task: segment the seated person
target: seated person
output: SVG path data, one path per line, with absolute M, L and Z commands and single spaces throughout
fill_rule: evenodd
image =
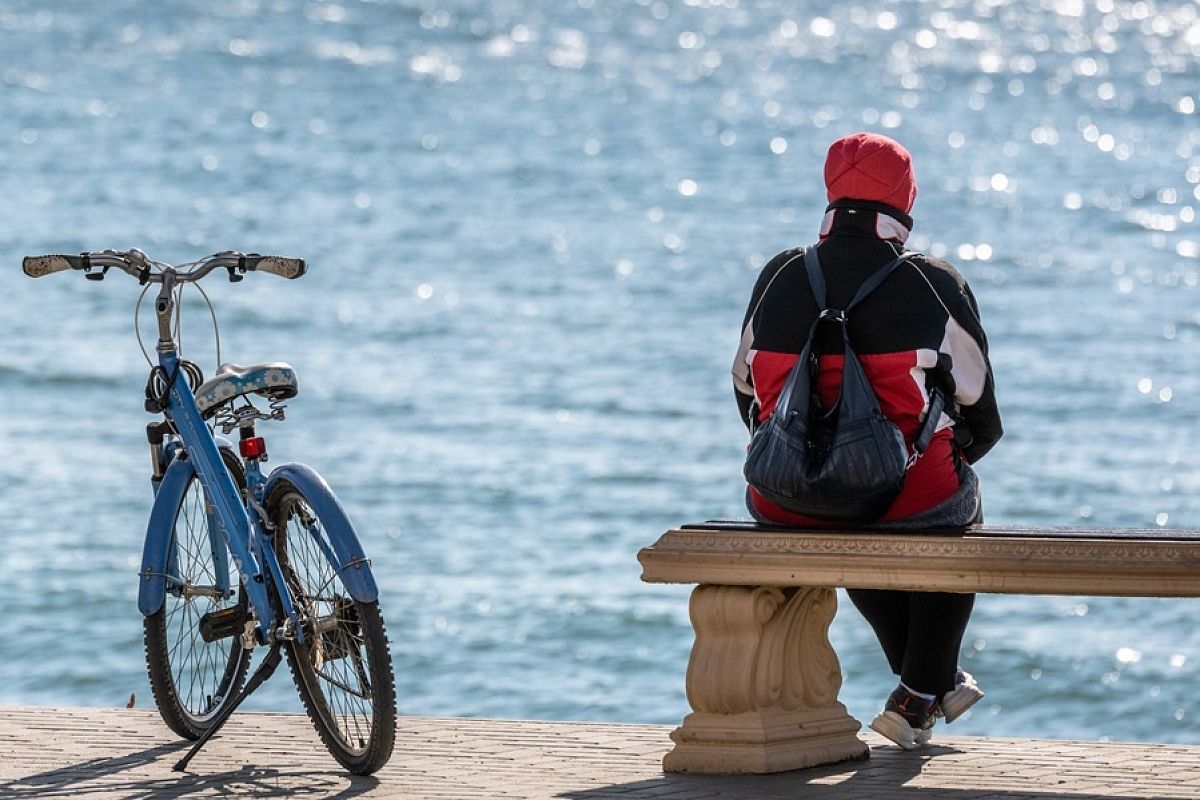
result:
M 913 253 L 849 315 L 849 336 L 885 417 L 899 427 L 910 448 L 929 408 L 929 390 L 939 388 L 947 403 L 926 451 L 912 465 L 897 499 L 875 524 L 889 528 L 959 526 L 982 520 L 979 482 L 970 465 L 986 454 L 1002 435 L 986 341 L 975 300 L 964 278 L 948 262 Z M 849 597 L 873 628 L 899 683 L 870 727 L 908 750 L 926 744 L 937 716 L 952 721 L 983 696 L 972 677 L 957 667 L 958 655 L 975 597 L 967 594 L 850 589 Z M 911 231 L 916 185 L 909 153 L 898 143 L 882 135 L 858 133 L 836 140 L 829 149 L 824 171 L 828 202 L 817 247 L 831 307 L 844 308 L 868 276 L 899 256 Z M 803 263 L 803 247 L 775 255 L 763 269 L 752 292 L 733 369 L 735 392 L 742 418 L 752 432 L 770 416 L 819 312 Z M 838 397 L 843 353 L 841 335 L 822 324 L 814 337 L 813 351 L 818 357 L 816 389 L 823 408 L 832 408 Z M 804 526 L 830 524 L 783 509 L 749 486 L 746 499 L 752 516 L 762 523 Z

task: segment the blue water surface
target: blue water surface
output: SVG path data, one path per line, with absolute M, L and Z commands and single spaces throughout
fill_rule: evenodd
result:
M 980 465 L 989 521 L 1110 526 L 1200 526 L 1200 230 L 1199 5 L 1115 0 L 790 3 L 761 0 L 502 2 L 248 0 L 70 3 L 0 0 L 0 299 L 0 607 L 6 628 L 0 703 L 114 706 L 150 703 L 134 592 L 150 493 L 142 395 L 146 368 L 131 331 L 137 286 L 119 274 L 99 285 L 65 274 L 34 282 L 19 274 L 21 255 L 136 246 L 169 261 L 230 248 L 307 257 L 311 274 L 294 284 L 255 275 L 235 286 L 211 280 L 225 360 L 289 360 L 303 385 L 285 424 L 264 428 L 275 461 L 304 460 L 326 473 L 359 526 L 381 582 L 403 714 L 667 722 L 684 715 L 683 675 L 691 641 L 686 587 L 642 585 L 635 552 L 677 523 L 741 515 L 740 461 L 745 441 L 727 375 L 755 271 L 776 251 L 813 240 L 825 204 L 820 166 L 830 140 L 862 128 L 898 137 L 913 152 L 919 185 L 913 246 L 957 263 L 974 288 L 988 330 L 1007 436 Z M 981 596 L 963 654 L 989 695 L 955 730 L 972 734 L 1200 742 L 1200 631 L 1195 600 Z M 893 683 L 868 627 L 845 602 L 831 632 L 846 676 L 843 699 L 859 719 L 872 716 Z M 193 297 L 183 324 L 184 349 L 211 374 L 216 357 L 206 309 Z M 284 673 L 252 700 L 257 708 L 300 709 Z

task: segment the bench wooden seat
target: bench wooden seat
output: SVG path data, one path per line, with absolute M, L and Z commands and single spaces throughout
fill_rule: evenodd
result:
M 867 757 L 867 746 L 855 735 L 861 726 L 836 698 L 841 684 L 840 666 L 826 634 L 836 611 L 836 587 L 991 593 L 1180 597 L 1200 597 L 1200 531 L 1173 529 L 1117 529 L 1017 526 L 974 526 L 963 529 L 895 532 L 876 529 L 800 529 L 769 527 L 741 521 L 715 521 L 673 529 L 638 554 L 644 582 L 695 583 L 689 609 L 696 637 L 687 669 L 687 697 L 693 711 L 671 735 L 676 745 L 662 762 L 668 772 L 747 773 L 773 772 Z

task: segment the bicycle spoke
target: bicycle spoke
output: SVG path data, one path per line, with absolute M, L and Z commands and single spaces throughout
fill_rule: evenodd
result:
M 321 671 L 315 671 L 316 675 L 338 688 L 351 695 L 364 699 L 370 699 L 370 693 L 364 690 L 356 689 L 349 685 L 346 681 L 336 678 Z

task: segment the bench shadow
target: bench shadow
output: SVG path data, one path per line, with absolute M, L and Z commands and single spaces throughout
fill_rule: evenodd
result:
M 235 770 L 199 773 L 192 769 L 182 773 L 171 773 L 169 777 L 123 776 L 125 772 L 152 765 L 168 757 L 167 767 L 191 745 L 187 742 L 161 745 L 140 751 L 112 757 L 91 759 L 15 779 L 0 782 L 0 797 L 21 800 L 27 798 L 82 797 L 93 794 L 116 795 L 133 800 L 148 800 L 165 796 L 184 797 L 195 794 L 224 796 L 231 793 L 249 797 L 308 796 L 327 798 L 351 798 L 370 791 L 379 785 L 378 778 L 353 776 L 342 772 L 243 765 Z
M 664 774 L 659 778 L 560 793 L 556 797 L 568 800 L 648 800 L 671 797 L 695 800 L 790 800 L 819 797 L 824 800 L 960 800 L 1118 800 L 1119 796 L 1093 791 L 1058 791 L 1048 787 L 1031 787 L 1027 789 L 994 789 L 969 786 L 969 776 L 963 775 L 963 788 L 949 788 L 905 785 L 923 771 L 929 761 L 942 755 L 960 754 L 964 751 L 948 746 L 934 746 L 914 754 L 895 747 L 872 748 L 870 759 L 767 775 L 710 775 Z M 1181 796 L 1145 796 L 1142 800 L 1187 800 Z

